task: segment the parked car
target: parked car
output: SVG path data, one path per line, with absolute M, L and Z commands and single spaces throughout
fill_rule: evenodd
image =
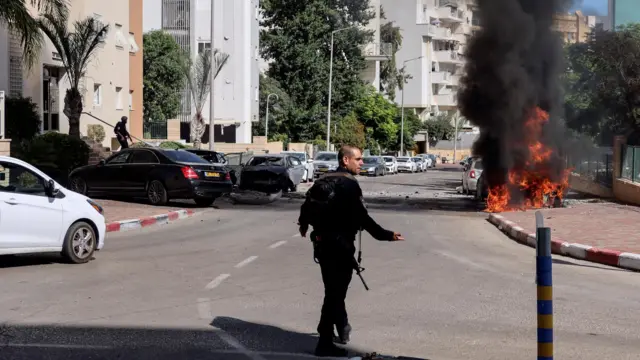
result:
M 425 161 L 426 165 L 426 169 L 428 169 L 432 167 L 433 163 L 433 161 L 429 155 L 430 154 L 420 154 L 416 156 L 418 156 L 422 158 Z
M 232 184 L 236 185 L 238 176 L 237 169 L 229 165 L 229 162 L 223 153 L 218 152 L 209 150 L 191 149 L 184 149 L 180 151 L 187 151 L 196 155 L 213 164 L 224 167 L 229 173 L 231 178 Z
M 242 190 L 250 190 L 262 192 L 269 194 L 277 193 L 280 191 L 286 192 L 291 191 L 297 191 L 297 186 L 301 181 L 306 170 L 305 165 L 300 162 L 296 156 L 285 154 L 262 154 L 255 155 L 242 167 L 239 188 Z
M 394 174 L 398 174 L 397 161 L 396 157 L 392 156 L 383 156 L 383 159 L 385 163 L 386 171 L 387 173 Z
M 427 154 L 427 155 L 431 161 L 430 166 L 431 168 L 435 168 L 437 163 L 437 159 L 436 155 L 432 154 Z
M 219 197 L 232 191 L 232 183 L 230 173 L 224 166 L 212 164 L 198 156 L 188 151 L 153 148 L 132 148 L 122 150 L 97 164 L 82 167 L 70 172 L 70 188 L 74 191 L 83 195 L 92 194 L 101 194 L 124 197 L 146 197 L 152 205 L 164 205 L 171 199 L 191 199 L 201 206 L 209 206 Z
M 323 174 L 332 171 L 336 170 L 338 166 L 338 161 L 337 152 L 328 152 L 324 151 L 322 152 L 318 152 L 315 157 L 313 162 L 314 168 L 314 177 L 317 178 Z
M 408 172 L 415 173 L 417 170 L 417 165 L 411 157 L 398 157 L 397 160 L 397 168 L 398 172 Z
M 416 164 L 417 170 L 418 172 L 422 172 L 427 170 L 427 163 L 424 158 L 417 156 L 412 158 Z
M 367 156 L 363 158 L 363 165 L 361 166 L 360 175 L 371 176 L 384 176 L 386 172 L 386 168 L 384 160 L 381 156 Z
M 481 172 L 479 177 L 477 181 L 475 194 L 474 196 L 475 200 L 480 201 L 484 201 L 488 198 L 489 192 L 488 184 L 487 184 L 485 180 L 487 178 L 484 176 L 484 172 Z
M 36 253 L 60 253 L 70 263 L 85 263 L 93 258 L 94 252 L 103 248 L 106 231 L 106 226 L 102 207 L 87 197 L 69 190 L 63 187 L 37 168 L 23 161 L 10 157 L 0 156 L 0 255 Z
M 306 152 L 284 151 L 283 154 L 289 154 L 296 157 L 305 167 L 305 171 L 302 180 L 304 182 L 313 181 L 314 177 L 314 171 L 313 160 Z
M 482 160 L 479 158 L 474 158 L 469 166 L 466 166 L 462 176 L 462 188 L 463 194 L 475 194 L 477 187 L 478 180 L 482 173 L 483 169 Z

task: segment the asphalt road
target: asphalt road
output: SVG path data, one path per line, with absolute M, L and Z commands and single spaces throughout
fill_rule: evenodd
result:
M 53 257 L 0 258 L 0 359 L 190 359 L 259 360 L 311 358 L 323 292 L 319 268 L 312 260 L 311 244 L 297 234 L 296 223 L 300 200 L 284 199 L 268 205 L 255 206 L 224 203 L 203 215 L 164 226 L 110 235 L 104 248 L 90 264 L 75 266 L 57 263 Z M 388 176 L 361 180 L 366 197 L 408 197 L 415 203 L 370 204 L 371 213 L 383 226 L 402 233 L 407 241 L 395 243 L 379 242 L 363 234 L 364 276 L 371 290 L 367 292 L 355 275 L 346 302 L 354 330 L 350 347 L 354 354 L 374 351 L 384 354 L 434 360 L 533 359 L 536 355 L 536 298 L 534 250 L 512 242 L 486 221 L 486 217 L 471 200 L 453 192 L 461 173 L 433 170 L 423 174 Z M 555 357 L 564 360 L 640 359 L 640 274 L 556 256 L 554 263 Z

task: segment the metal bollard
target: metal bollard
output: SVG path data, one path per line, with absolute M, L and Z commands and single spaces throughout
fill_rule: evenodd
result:
M 537 322 L 538 360 L 553 360 L 553 303 L 552 280 L 551 234 L 551 229 L 547 227 L 538 227 L 536 233 L 537 238 L 536 255 L 536 273 L 537 295 Z

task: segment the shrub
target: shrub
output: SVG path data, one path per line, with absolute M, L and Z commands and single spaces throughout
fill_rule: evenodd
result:
M 83 141 L 65 134 L 50 132 L 35 137 L 29 141 L 24 141 L 16 150 L 14 156 L 27 162 L 35 166 L 65 187 L 68 181 L 68 175 L 74 169 L 88 164 L 91 148 Z
M 5 125 L 7 136 L 15 142 L 19 142 L 32 139 L 40 130 L 41 121 L 37 105 L 33 102 L 31 98 L 15 97 L 8 97 L 5 101 Z
M 106 136 L 105 131 L 103 126 L 98 124 L 94 124 L 92 125 L 88 125 L 87 136 L 94 141 L 98 143 L 102 143 Z
M 152 147 L 152 146 L 144 142 L 136 142 L 129 146 L 132 148 L 147 148 Z
M 183 149 L 192 148 L 179 142 L 171 141 L 165 141 L 161 143 L 159 147 L 163 149 L 170 149 L 172 150 Z

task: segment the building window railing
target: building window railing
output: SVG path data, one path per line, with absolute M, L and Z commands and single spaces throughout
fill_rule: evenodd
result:
M 167 139 L 167 122 L 145 122 L 143 125 L 143 135 L 144 139 Z

